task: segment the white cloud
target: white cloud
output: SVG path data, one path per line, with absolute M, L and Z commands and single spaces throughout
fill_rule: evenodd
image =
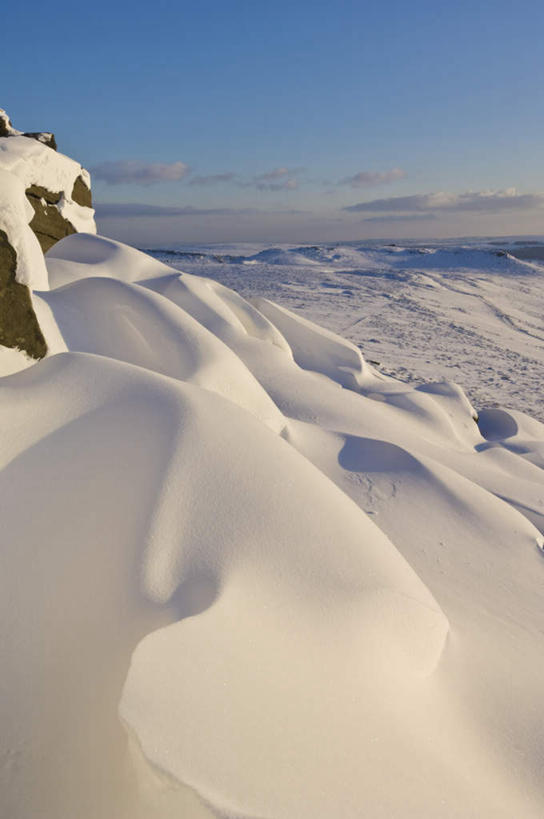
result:
M 94 178 L 102 180 L 111 185 L 130 184 L 148 185 L 161 182 L 176 181 L 181 180 L 190 170 L 185 163 L 178 161 L 171 163 L 148 163 L 134 160 L 105 161 L 91 169 Z

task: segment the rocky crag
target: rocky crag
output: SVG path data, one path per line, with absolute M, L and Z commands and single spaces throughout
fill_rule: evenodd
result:
M 75 232 L 96 232 L 92 204 L 89 174 L 79 163 L 57 152 L 54 134 L 47 132 L 23 132 L 14 128 L 5 111 L 0 108 L 0 346 L 16 348 L 33 358 L 41 358 L 47 353 L 47 347 L 33 307 L 32 291 L 49 289 L 44 254 L 59 240 Z

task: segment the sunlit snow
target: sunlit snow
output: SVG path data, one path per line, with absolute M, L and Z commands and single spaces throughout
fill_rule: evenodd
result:
M 3 649 L 1 771 L 5 815 L 13 819 L 173 819 L 217 816 L 263 819 L 540 819 L 543 814 L 544 561 L 541 550 L 544 525 L 544 427 L 542 419 L 544 340 L 540 263 L 493 245 L 260 247 L 196 248 L 147 255 L 112 240 L 79 233 L 58 242 L 46 256 L 50 288 L 33 296 L 50 352 L 45 360 L 0 380 L 2 560 L 0 605 Z

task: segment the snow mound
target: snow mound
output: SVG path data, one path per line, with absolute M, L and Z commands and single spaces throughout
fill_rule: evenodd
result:
M 357 390 L 373 379 L 375 374 L 366 363 L 357 347 L 349 342 L 303 318 L 265 299 L 255 299 L 254 304 L 281 332 L 289 344 L 296 363 L 304 369 L 320 372 L 345 387 Z
M 252 256 L 248 257 L 247 262 L 262 262 L 274 265 L 282 265 L 288 262 L 289 264 L 310 265 L 316 264 L 318 260 L 314 259 L 310 248 L 299 248 L 295 249 L 277 248 L 268 248 Z
M 230 349 L 186 312 L 165 298 L 145 288 L 106 278 L 88 278 L 41 295 L 55 319 L 58 332 L 69 350 L 98 354 L 137 365 L 214 391 L 251 411 L 262 421 L 270 424 L 279 432 L 285 423 L 281 414 L 251 373 Z
M 131 282 L 172 273 L 172 269 L 151 257 L 117 241 L 91 235 L 72 234 L 54 245 L 46 254 L 51 288 L 55 288 L 82 278 L 93 276 L 100 276 L 118 279 L 122 281 Z
M 418 819 L 538 819 L 544 810 L 541 770 L 543 588 L 544 426 L 522 414 L 494 409 L 475 411 L 459 386 L 447 380 L 414 387 L 383 376 L 367 363 L 357 346 L 257 294 L 251 302 L 211 279 L 187 274 L 113 240 L 81 233 L 62 240 L 45 256 L 52 289 L 34 298 L 51 355 L 28 369 L 0 379 L 0 422 L 8 432 L 0 448 L 0 490 L 3 540 L 0 603 L 3 653 L 1 767 L 4 808 L 11 819 L 222 817 Z

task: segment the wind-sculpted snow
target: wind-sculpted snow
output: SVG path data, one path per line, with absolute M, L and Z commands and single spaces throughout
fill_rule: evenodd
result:
M 357 346 L 255 292 L 251 302 L 214 280 L 181 272 L 115 241 L 75 234 L 58 243 L 46 257 L 51 289 L 33 298 L 50 355 L 24 371 L 0 379 L 2 560 L 0 601 L 3 655 L 1 756 L 2 809 L 12 819 L 195 819 L 212 816 L 267 819 L 538 819 L 544 814 L 542 764 L 544 584 L 542 547 L 544 526 L 544 425 L 517 411 L 472 406 L 459 386 L 443 380 L 412 386 L 389 377 L 368 364 Z
M 192 250 L 155 251 L 152 255 L 186 271 L 215 279 L 249 299 L 265 298 L 344 337 L 362 350 L 368 363 L 377 363 L 382 371 L 413 384 L 446 379 L 460 382 L 472 401 L 480 406 L 501 406 L 521 410 L 544 421 L 544 246 L 541 241 L 506 239 L 445 240 L 428 244 L 413 242 L 404 246 L 373 242 L 258 249 L 241 245 L 213 246 L 192 246 Z
M 109 278 L 87 278 L 41 295 L 56 319 L 58 328 L 69 350 L 98 354 L 141 366 L 153 371 L 209 389 L 252 411 L 259 419 L 279 430 L 284 425 L 281 414 L 254 377 L 230 349 L 186 312 L 178 308 L 165 298 L 142 287 L 125 283 Z

